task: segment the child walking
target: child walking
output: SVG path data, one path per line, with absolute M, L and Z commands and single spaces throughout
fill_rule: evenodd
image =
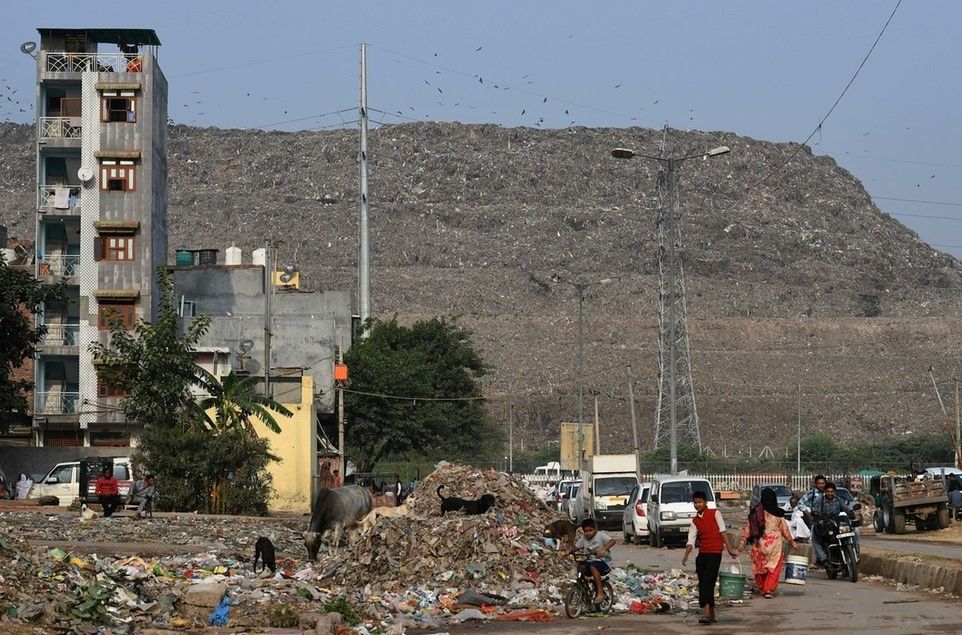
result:
M 737 554 L 729 543 L 725 530 L 725 524 L 719 510 L 707 508 L 707 495 L 701 491 L 695 491 L 692 497 L 696 513 L 689 528 L 688 540 L 681 565 L 686 566 L 689 557 L 698 540 L 699 551 L 695 561 L 699 592 L 699 605 L 703 611 L 703 615 L 699 620 L 699 624 L 709 624 L 716 621 L 714 593 L 724 549 L 733 557 Z

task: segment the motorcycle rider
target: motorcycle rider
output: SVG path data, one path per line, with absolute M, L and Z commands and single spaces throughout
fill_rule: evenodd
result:
M 819 474 L 814 477 L 813 481 L 814 487 L 803 495 L 798 504 L 798 509 L 801 510 L 806 523 L 812 529 L 815 519 L 812 510 L 821 503 L 827 483 L 827 478 L 823 475 Z M 811 536 L 812 547 L 816 557 L 815 565 L 823 565 L 827 557 L 827 553 L 824 545 L 818 536 L 813 532 Z
M 837 522 L 841 511 L 849 515 L 851 511 L 845 501 L 838 497 L 835 483 L 827 482 L 824 488 L 822 497 L 816 504 L 814 511 L 818 518 L 827 518 Z M 812 544 L 817 556 L 815 564 L 823 564 L 827 557 L 827 550 L 822 537 L 813 531 L 812 538 Z M 854 533 L 853 542 L 855 549 L 859 552 L 859 529 L 852 527 Z

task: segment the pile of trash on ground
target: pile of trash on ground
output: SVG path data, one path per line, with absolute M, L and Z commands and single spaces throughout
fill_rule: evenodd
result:
M 189 628 L 222 623 L 234 628 L 311 626 L 326 619 L 331 633 L 404 632 L 407 627 L 432 628 L 471 619 L 550 620 L 562 613 L 562 596 L 574 575 L 574 562 L 544 543 L 544 527 L 561 516 L 543 504 L 521 479 L 498 472 L 443 463 L 419 485 L 409 504 L 396 516 L 379 516 L 370 531 L 348 533 L 348 542 L 335 552 L 323 551 L 317 563 L 307 562 L 302 533 L 307 527 L 307 517 L 258 519 L 185 515 L 148 520 L 80 521 L 76 516 L 29 513 L 0 513 L 0 630 L 5 620 L 93 634 L 100 625 L 110 625 L 113 633 L 134 632 L 144 627 Z M 680 571 L 652 574 L 631 567 L 613 570 L 614 611 L 643 613 L 685 611 L 696 594 L 694 578 Z M 45 530 L 51 537 L 78 543 L 119 542 L 164 545 L 155 558 L 147 555 L 87 555 L 69 552 L 66 547 L 30 546 L 20 538 L 42 536 Z M 441 513 L 437 486 L 444 485 L 443 495 L 472 499 L 493 493 L 498 503 L 484 514 Z M 278 570 L 273 576 L 252 570 L 253 544 L 259 534 L 270 537 L 278 552 Z

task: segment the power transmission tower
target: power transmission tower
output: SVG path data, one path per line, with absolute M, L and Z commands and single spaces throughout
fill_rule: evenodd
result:
M 666 158 L 659 161 L 663 168 L 658 177 L 660 207 L 657 229 L 659 245 L 658 255 L 659 277 L 659 386 L 656 403 L 654 449 L 668 440 L 675 449 L 679 441 L 688 443 L 701 450 L 702 446 L 692 379 L 688 330 L 686 292 L 682 259 L 681 218 L 675 170 L 684 159 Z M 662 146 L 662 157 L 669 157 L 671 150 L 666 126 Z M 673 473 L 677 466 L 672 464 Z

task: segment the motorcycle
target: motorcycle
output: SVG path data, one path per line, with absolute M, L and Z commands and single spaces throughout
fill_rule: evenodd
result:
M 838 514 L 837 518 L 821 517 L 816 521 L 813 529 L 825 546 L 828 556 L 825 566 L 826 573 L 829 579 L 836 579 L 841 572 L 854 583 L 858 581 L 858 550 L 855 545 L 855 530 L 847 512 L 842 511 Z

